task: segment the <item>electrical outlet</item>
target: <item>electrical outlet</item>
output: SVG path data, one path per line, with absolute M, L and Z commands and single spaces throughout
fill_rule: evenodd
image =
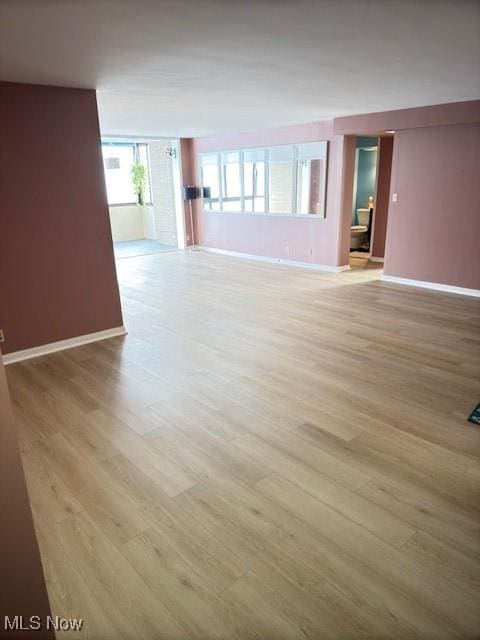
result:
M 392 194 L 392 202 L 396 203 L 398 200 L 398 192 L 397 194 L 396 192 Z
M 285 248 L 286 253 L 288 254 L 290 251 L 289 245 L 286 245 Z
M 6 342 L 5 341 L 5 337 L 3 329 L 0 329 L 0 343 Z

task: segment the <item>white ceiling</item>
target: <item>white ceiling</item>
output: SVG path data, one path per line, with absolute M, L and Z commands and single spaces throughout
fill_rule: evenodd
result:
M 192 136 L 306 122 L 343 115 L 480 98 L 480 2 L 459 0 L 335 0 L 0 0 L 0 79 L 97 89 L 102 133 L 109 134 Z

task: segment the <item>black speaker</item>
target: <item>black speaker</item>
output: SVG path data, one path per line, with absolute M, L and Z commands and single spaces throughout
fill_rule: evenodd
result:
M 211 188 L 209 187 L 203 187 L 202 190 L 202 196 L 203 198 L 208 200 L 211 199 Z
M 198 188 L 194 186 L 184 186 L 183 189 L 183 199 L 186 200 L 192 200 L 197 198 L 198 196 Z

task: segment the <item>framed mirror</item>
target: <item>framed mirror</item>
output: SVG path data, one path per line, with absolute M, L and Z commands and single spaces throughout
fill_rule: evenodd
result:
M 328 141 L 317 141 L 316 142 L 282 145 L 251 149 L 229 150 L 199 154 L 201 186 L 210 189 L 210 198 L 203 198 L 203 210 L 208 211 L 216 211 L 271 215 L 293 215 L 325 217 L 326 211 L 326 192 L 328 165 Z

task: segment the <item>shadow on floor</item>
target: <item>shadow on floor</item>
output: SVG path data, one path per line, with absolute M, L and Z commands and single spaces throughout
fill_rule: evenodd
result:
M 172 245 L 163 244 L 153 240 L 148 240 L 138 240 L 118 242 L 113 242 L 115 259 L 119 259 L 145 255 L 159 253 L 165 251 L 170 251 L 178 248 Z

